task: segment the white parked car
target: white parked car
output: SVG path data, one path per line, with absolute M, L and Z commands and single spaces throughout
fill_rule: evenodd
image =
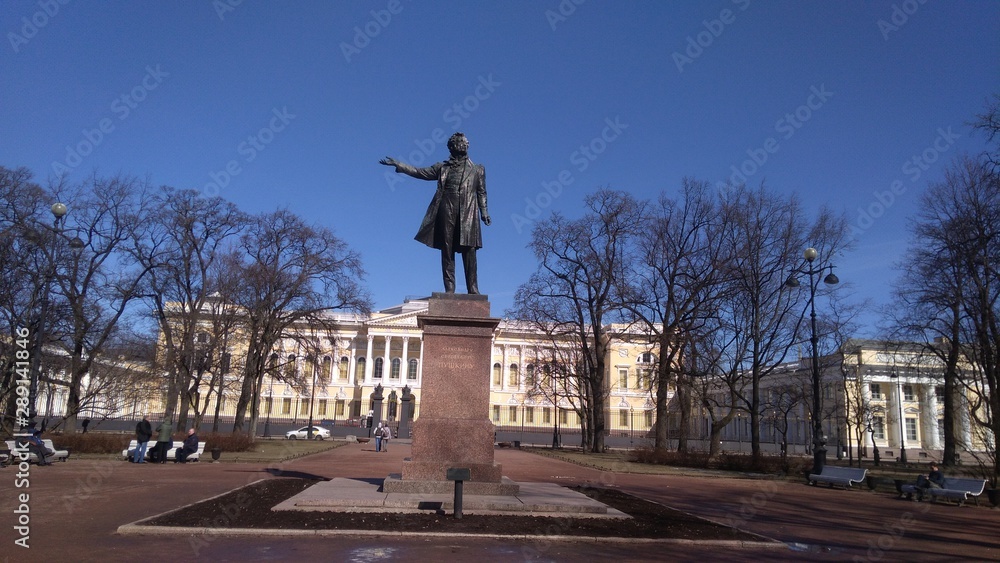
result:
M 308 434 L 309 426 L 305 426 L 295 430 L 288 431 L 286 434 L 286 439 L 308 439 Z M 331 434 L 328 429 L 316 426 L 312 426 L 312 431 L 313 439 L 322 440 L 330 438 Z

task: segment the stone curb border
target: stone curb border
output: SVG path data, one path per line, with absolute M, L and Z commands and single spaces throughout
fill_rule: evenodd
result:
M 308 537 L 387 537 L 410 538 L 477 538 L 548 541 L 584 541 L 596 543 L 620 543 L 669 544 L 742 549 L 789 549 L 789 545 L 776 541 L 759 541 L 666 539 L 554 535 L 449 533 L 441 532 L 412 532 L 368 530 L 302 530 L 227 528 L 212 528 L 149 526 L 134 523 L 120 526 L 116 533 L 123 535 L 151 535 L 160 536 L 183 535 L 227 536 Z
M 637 543 L 663 545 L 684 545 L 738 549 L 790 549 L 789 545 L 779 541 L 764 538 L 760 541 L 718 540 L 696 540 L 673 538 L 637 538 L 589 536 L 469 533 L 384 531 L 378 530 L 320 530 L 274 529 L 153 526 L 144 523 L 188 508 L 197 504 L 233 493 L 268 479 L 259 479 L 236 488 L 168 511 L 119 526 L 116 531 L 119 535 L 182 536 L 194 535 L 243 537 L 247 536 L 288 537 L 387 537 L 410 538 L 480 538 L 537 541 L 584 541 L 594 543 Z

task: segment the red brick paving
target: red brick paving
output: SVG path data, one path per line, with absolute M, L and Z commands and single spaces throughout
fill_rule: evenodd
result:
M 4 561 L 89 561 L 232 560 L 350 561 L 359 560 L 428 561 L 498 561 L 506 560 L 587 561 L 824 560 L 909 561 L 1000 560 L 1000 510 L 902 501 L 884 493 L 811 487 L 798 482 L 641 475 L 599 471 L 516 450 L 500 449 L 495 454 L 506 475 L 514 480 L 614 486 L 647 499 L 789 543 L 789 549 L 752 551 L 682 544 L 604 543 L 448 538 L 227 538 L 123 536 L 115 533 L 119 526 L 216 495 L 261 478 L 272 478 L 275 469 L 327 477 L 378 478 L 397 471 L 410 446 L 395 440 L 389 453 L 376 453 L 372 444 L 354 444 L 281 464 L 198 463 L 182 465 L 135 465 L 120 461 L 76 459 L 46 467 L 31 466 L 29 488 L 17 487 L 17 467 L 0 468 L 0 536 L 4 542 L 0 557 Z M 30 494 L 30 550 L 15 546 L 18 497 L 22 492 Z

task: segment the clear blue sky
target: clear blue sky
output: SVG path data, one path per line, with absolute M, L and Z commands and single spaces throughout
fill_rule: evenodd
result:
M 675 191 L 685 176 L 721 183 L 741 169 L 748 183 L 799 195 L 811 210 L 823 204 L 847 212 L 857 230 L 857 249 L 835 259 L 838 274 L 862 298 L 887 303 L 893 263 L 907 246 L 906 223 L 928 181 L 938 180 L 952 156 L 982 151 L 985 142 L 966 125 L 1000 87 L 1000 2 L 942 1 L 847 2 L 730 0 L 695 2 L 516 1 L 488 2 L 259 2 L 255 1 L 113 2 L 4 1 L 0 23 L 5 39 L 0 54 L 0 165 L 29 167 L 41 182 L 56 171 L 69 170 L 71 180 L 88 174 L 126 172 L 149 178 L 152 183 L 217 193 L 253 213 L 286 206 L 314 223 L 326 225 L 362 253 L 378 308 L 441 289 L 438 254 L 412 240 L 435 186 L 403 176 L 391 186 L 377 160 L 386 155 L 425 165 L 448 156 L 442 138 L 458 129 L 470 136 L 470 156 L 487 167 L 492 226 L 484 229 L 479 288 L 490 295 L 495 315 L 510 306 L 515 289 L 536 267 L 527 245 L 533 212 L 579 214 L 583 194 L 605 186 L 652 198 L 662 190 Z

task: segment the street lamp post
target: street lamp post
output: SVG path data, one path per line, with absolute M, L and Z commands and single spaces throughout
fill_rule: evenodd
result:
M 267 417 L 265 423 L 264 432 L 264 436 L 268 438 L 270 437 L 270 421 L 271 413 L 273 406 L 273 386 L 274 374 L 270 372 L 269 377 L 269 385 L 268 408 Z
M 898 423 L 900 431 L 900 454 L 899 461 L 904 464 L 907 463 L 904 421 L 904 413 L 902 404 L 903 400 L 902 387 L 902 378 L 895 372 L 890 374 L 890 379 L 896 379 L 896 395 L 898 406 L 898 415 L 899 413 Z
M 799 273 L 809 276 L 809 301 L 811 326 L 812 374 L 813 408 L 813 448 L 814 462 L 813 473 L 821 473 L 825 465 L 826 459 L 826 439 L 823 432 L 822 423 L 821 381 L 818 356 L 818 341 L 815 306 L 815 296 L 818 286 L 819 275 L 826 270 L 831 270 L 823 280 L 826 285 L 836 285 L 840 281 L 832 271 L 833 267 L 829 262 L 812 267 L 818 256 L 818 251 L 814 248 L 810 247 L 805 250 L 803 255 L 807 263 L 804 267 L 793 269 L 792 273 L 786 280 L 785 285 L 792 288 L 800 286 L 795 274 Z
M 48 258 L 50 263 L 45 275 L 39 299 L 39 316 L 34 337 L 33 352 L 29 363 L 30 379 L 29 377 L 28 417 L 25 426 L 31 427 L 35 426 L 37 393 L 41 367 L 40 363 L 42 350 L 44 343 L 45 322 L 48 311 L 49 294 L 56 267 L 55 256 L 57 241 L 56 237 L 60 232 L 60 226 L 68 210 L 65 204 L 57 202 L 49 208 L 54 218 L 53 231 L 52 251 Z M 39 242 L 44 250 L 44 240 L 39 236 Z M 73 245 L 74 249 L 78 248 L 75 243 L 80 239 L 76 238 Z M 79 249 L 84 245 L 80 240 Z

